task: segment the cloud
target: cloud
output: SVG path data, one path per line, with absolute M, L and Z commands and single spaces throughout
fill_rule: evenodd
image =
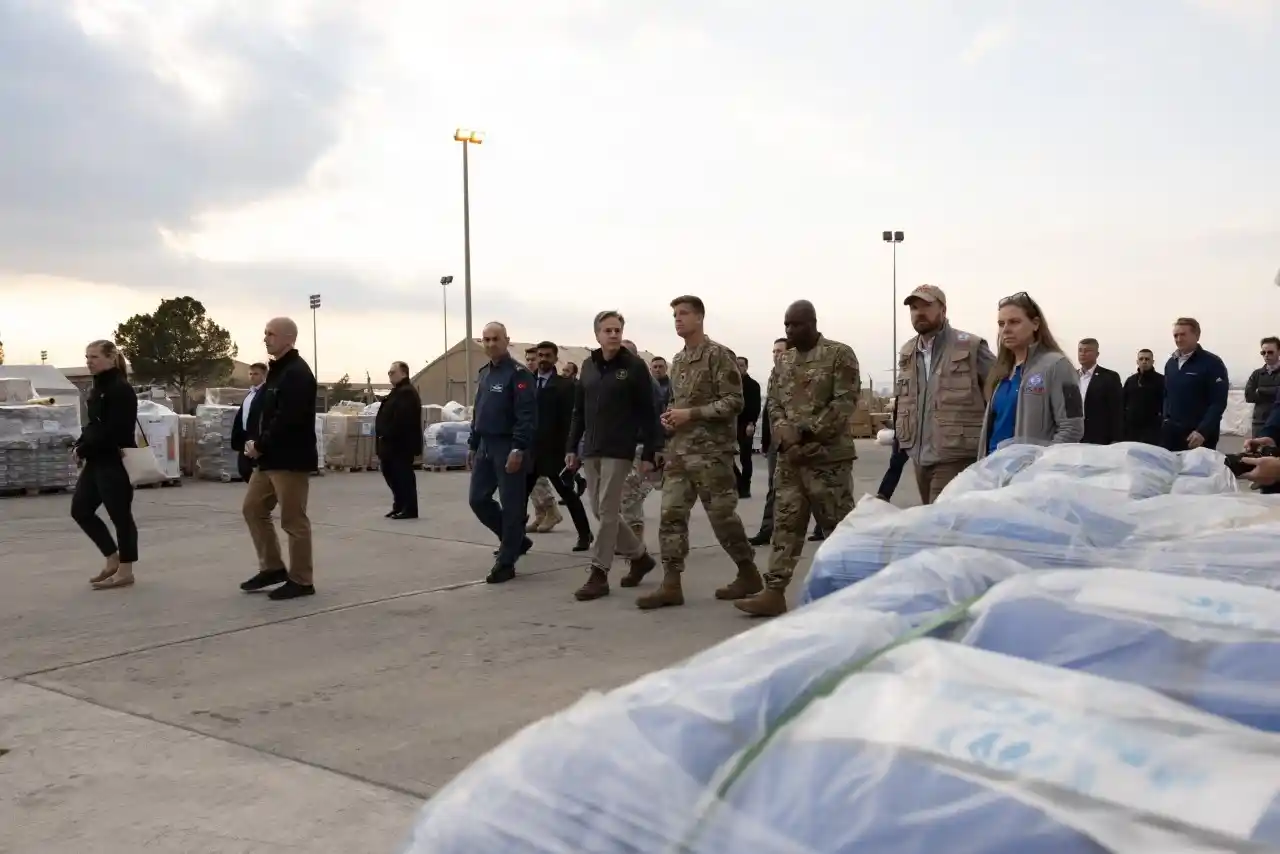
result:
M 1280 17 L 1280 0 L 1187 0 L 1191 6 L 1228 21 L 1246 30 L 1264 33 L 1269 31 Z
M 1008 22 L 996 22 L 984 26 L 973 36 L 961 54 L 961 61 L 967 65 L 976 65 L 989 55 L 1002 48 L 1012 41 L 1015 34 L 1014 26 Z

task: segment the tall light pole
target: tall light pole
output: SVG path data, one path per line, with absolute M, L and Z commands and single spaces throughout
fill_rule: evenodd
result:
M 893 351 L 891 363 L 893 367 L 893 383 L 892 394 L 897 395 L 898 379 L 898 367 L 899 363 L 897 333 L 897 319 L 899 311 L 896 284 L 896 246 L 904 240 L 904 231 L 882 231 L 882 237 L 884 241 L 892 244 L 893 254 L 893 282 L 892 297 L 893 305 L 892 309 Z
M 473 376 L 471 366 L 471 344 L 474 339 L 473 331 L 470 251 L 469 208 L 469 182 L 468 149 L 471 144 L 480 145 L 484 140 L 484 132 L 457 128 L 454 139 L 462 144 L 464 220 L 464 291 L 466 338 L 465 355 L 466 387 L 467 399 L 465 405 L 471 405 L 474 399 L 472 386 Z
M 314 294 L 310 296 L 310 305 L 313 315 L 313 357 L 312 368 L 314 374 L 318 380 L 319 375 L 318 366 L 317 311 L 321 305 L 321 294 Z
M 41 364 L 43 365 L 46 364 L 48 354 L 47 350 L 41 350 L 40 353 Z
M 449 364 L 448 358 L 450 346 L 449 344 L 447 314 L 447 288 L 453 281 L 453 276 L 441 276 L 440 283 L 442 287 L 443 315 L 444 353 L 444 396 L 442 400 L 442 405 L 449 403 L 450 387 Z

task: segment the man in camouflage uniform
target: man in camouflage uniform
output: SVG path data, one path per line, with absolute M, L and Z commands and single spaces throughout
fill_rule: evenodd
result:
M 772 550 L 763 593 L 735 601 L 736 608 L 754 616 L 777 616 L 787 611 L 785 592 L 803 548 L 810 512 L 828 533 L 853 509 L 852 467 L 857 455 L 851 428 L 860 389 L 860 375 L 857 357 L 849 346 L 827 339 L 818 332 L 814 305 L 804 300 L 793 303 L 786 311 L 784 322 L 789 348 L 779 359 L 767 406 L 771 431 L 779 453 L 775 478 L 775 511 Z
M 677 334 L 685 341 L 685 348 L 673 358 L 670 370 L 670 405 L 661 420 L 667 435 L 659 539 L 665 575 L 658 590 L 637 599 L 638 608 L 647 609 L 684 604 L 681 578 L 689 548 L 688 523 L 694 502 L 701 501 L 719 543 L 738 567 L 737 579 L 714 593 L 719 600 L 739 599 L 760 591 L 763 585 L 743 524 L 737 513 L 738 495 L 732 462 L 738 450 L 736 417 L 743 407 L 742 381 L 734 352 L 707 337 L 703 331 L 704 303 L 696 296 L 680 296 L 671 302 Z
M 542 533 L 549 532 L 564 519 L 559 511 L 553 489 L 546 477 L 539 477 L 530 495 L 535 511 L 534 517 L 526 522 L 526 533 L 538 532 Z M 539 371 L 536 347 L 525 350 L 525 365 L 535 377 Z
M 646 500 L 662 477 L 656 470 L 647 474 L 641 471 L 641 457 L 643 445 L 637 444 L 634 466 L 625 480 L 620 514 L 623 521 L 632 530 L 638 541 L 643 542 L 645 533 L 644 506 Z M 663 392 L 654 379 L 654 390 L 656 410 L 659 414 L 666 408 L 663 404 Z M 621 580 L 621 587 L 632 587 L 639 583 L 639 578 L 629 574 Z M 621 344 L 634 355 L 639 355 L 637 345 L 629 339 L 624 339 Z

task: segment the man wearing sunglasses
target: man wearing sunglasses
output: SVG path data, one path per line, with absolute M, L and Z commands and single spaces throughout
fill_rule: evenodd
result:
M 1277 391 L 1280 387 L 1280 338 L 1269 336 L 1260 340 L 1260 353 L 1265 363 L 1252 372 L 1246 384 L 1244 395 L 1246 401 L 1254 405 L 1251 436 L 1260 436 L 1277 398 Z

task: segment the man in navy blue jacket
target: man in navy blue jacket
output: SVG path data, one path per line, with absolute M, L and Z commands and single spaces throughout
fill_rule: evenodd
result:
M 1195 318 L 1183 317 L 1175 321 L 1173 332 L 1176 349 L 1165 364 L 1164 418 L 1161 431 L 1161 445 L 1174 452 L 1203 447 L 1215 449 L 1220 436 L 1220 425 L 1228 400 L 1229 381 L 1225 364 L 1218 356 L 1200 347 L 1199 342 L 1201 327 Z
M 526 482 L 534 462 L 532 450 L 536 435 L 536 381 L 529 369 L 510 357 L 508 336 L 504 324 L 491 322 L 482 330 L 482 341 L 490 360 L 479 372 L 469 440 L 468 464 L 471 468 L 469 503 L 477 518 L 501 540 L 496 560 L 486 580 L 490 584 L 510 581 L 515 575 L 515 562 L 534 545 L 525 534 Z M 500 503 L 493 498 L 495 490 L 499 495 Z

